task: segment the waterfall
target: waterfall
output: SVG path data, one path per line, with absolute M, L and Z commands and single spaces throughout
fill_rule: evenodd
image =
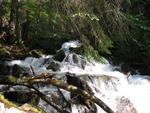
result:
M 66 56 L 62 62 L 56 61 L 53 60 L 52 57 L 47 57 L 35 58 L 29 57 L 24 60 L 17 60 L 6 63 L 10 66 L 12 66 L 16 64 L 24 68 L 32 75 L 33 73 L 31 69 L 31 67 L 33 68 L 35 75 L 37 75 L 43 73 L 53 73 L 58 74 L 60 78 L 64 75 L 64 73 L 68 72 L 76 74 L 80 79 L 86 81 L 88 85 L 91 89 L 94 95 L 102 100 L 112 109 L 117 113 L 150 113 L 150 107 L 149 109 L 150 99 L 150 76 L 144 76 L 139 74 L 133 75 L 128 76 L 116 70 L 117 67 L 113 66 L 105 59 L 106 63 L 104 64 L 94 61 L 92 63 L 87 61 L 83 56 L 72 53 L 69 51 L 69 47 L 73 47 L 75 48 L 81 46 L 81 44 L 77 41 L 70 41 L 72 42 L 67 42 L 62 45 L 62 47 L 64 50 Z M 84 113 L 85 111 L 82 105 L 71 104 L 71 112 L 74 113 Z M 50 95 L 50 91 L 53 92 L 55 91 L 49 86 L 42 88 L 39 90 L 46 92 Z M 54 63 L 58 65 L 59 70 L 58 68 L 56 71 L 51 70 L 53 69 L 48 69 L 49 64 L 54 64 Z M 66 91 L 62 91 L 66 97 L 67 100 L 71 100 L 69 95 L 71 94 Z M 105 113 L 100 107 L 96 105 L 97 109 L 97 113 Z M 44 109 L 46 109 L 47 113 L 53 112 L 56 113 L 56 111 L 51 111 L 52 107 L 48 107 Z M 39 105 L 42 106 L 42 104 Z M 46 107 L 45 104 L 44 107 Z

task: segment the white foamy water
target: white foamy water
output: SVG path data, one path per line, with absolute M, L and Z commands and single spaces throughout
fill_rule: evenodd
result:
M 78 40 L 74 40 L 72 41 L 71 41 L 63 43 L 61 48 L 63 49 L 66 55 L 68 55 L 70 52 L 69 48 L 77 48 L 81 46 L 82 45 Z
M 70 53 L 69 48 L 69 47 L 73 47 L 75 48 L 81 46 L 81 44 L 77 41 L 70 41 L 72 42 L 63 43 L 62 48 L 67 49 L 66 57 L 63 62 L 59 62 L 60 66 L 60 71 L 57 71 L 59 74 L 67 72 L 74 73 L 83 77 L 88 75 L 92 77 L 92 82 L 87 80 L 89 85 L 92 89 L 94 93 L 94 95 L 102 100 L 116 112 L 119 113 L 136 113 L 136 112 L 130 112 L 118 111 L 118 106 L 119 106 L 124 103 L 125 103 L 126 100 L 130 100 L 125 104 L 122 107 L 128 110 L 132 105 L 136 110 L 137 112 L 138 113 L 150 113 L 150 106 L 149 108 L 150 102 L 150 76 L 135 75 L 131 75 L 128 77 L 122 73 L 118 71 L 114 71 L 116 67 L 112 66 L 106 59 L 106 64 L 99 63 L 95 61 L 94 60 L 91 64 L 87 61 L 82 56 L 74 54 L 75 53 Z M 15 64 L 16 64 L 29 69 L 32 67 L 37 75 L 38 74 L 49 72 L 53 72 L 52 70 L 48 70 L 47 68 L 47 64 L 45 64 L 45 59 L 48 57 L 40 58 L 33 58 L 29 57 L 24 60 L 17 60 L 7 63 L 11 66 Z M 72 107 L 72 113 L 82 113 L 80 109 L 83 107 L 77 106 L 73 104 Z M 105 113 L 103 110 L 98 107 L 98 113 Z M 122 103 L 121 98 L 124 102 Z M 97 78 L 94 77 L 96 76 Z
M 81 43 L 77 40 L 72 41 L 66 42 L 62 44 L 62 48 L 69 48 L 67 49 L 71 48 L 69 47 L 76 48 L 81 46 Z
M 133 105 L 137 111 L 137 113 L 150 113 L 150 106 L 149 108 L 150 102 L 150 76 L 134 75 L 130 75 L 127 79 L 127 76 L 122 73 L 118 71 L 114 71 L 115 67 L 114 67 L 108 63 L 107 64 L 103 64 L 96 62 L 94 62 L 90 65 L 86 65 L 84 69 L 83 69 L 79 67 L 74 64 L 70 63 L 64 63 L 64 65 L 61 69 L 62 72 L 68 72 L 75 73 L 79 75 L 87 75 L 99 76 L 106 75 L 106 76 L 111 78 L 113 80 L 104 81 L 96 80 L 92 83 L 95 87 L 101 91 L 101 93 L 99 93 L 95 92 L 95 96 L 99 97 L 101 99 L 109 106 L 115 111 L 117 111 L 116 105 L 117 101 L 116 101 L 118 97 L 124 97 L 130 100 L 130 101 Z M 80 113 L 75 111 L 75 107 L 76 108 L 73 104 L 73 113 Z M 98 113 L 102 113 L 102 110 L 99 109 Z M 114 76 L 114 81 L 113 79 Z M 108 82 L 107 84 L 105 83 Z M 128 112 L 131 113 L 133 112 Z

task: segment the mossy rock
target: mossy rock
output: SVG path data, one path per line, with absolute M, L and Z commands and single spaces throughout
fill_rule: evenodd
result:
M 0 82 L 10 83 L 9 82 L 15 83 L 17 80 L 17 78 L 13 76 L 0 76 Z
M 6 98 L 11 101 L 22 105 L 22 104 L 29 103 L 35 105 L 37 105 L 39 102 L 39 97 L 35 94 L 33 93 L 35 92 L 30 92 L 20 91 L 22 92 L 16 91 L 12 91 L 8 92 L 4 92 L 4 94 L 5 98 Z
M 39 50 L 36 49 L 29 51 L 26 56 L 30 56 L 39 58 L 39 56 L 40 58 L 43 54 L 42 50 Z
M 1 61 L 0 59 L 0 75 L 4 75 L 2 76 L 10 74 L 9 72 L 11 71 L 9 71 L 10 67 L 4 62 L 6 61 Z
M 6 99 L 4 97 L 1 93 L 0 96 L 0 102 L 4 103 L 6 108 L 14 107 L 16 108 L 19 107 Z
M 0 55 L 1 59 L 11 58 L 12 57 L 10 51 L 5 48 L 1 47 L 3 48 L 0 48 Z
M 28 104 L 25 104 L 21 106 L 19 106 L 11 102 L 4 98 L 4 97 L 1 93 L 0 95 L 0 102 L 3 103 L 5 108 L 15 108 L 24 113 L 45 113 L 45 111 L 40 108 L 39 107 Z
M 30 111 L 31 112 L 32 111 L 34 113 L 47 113 L 45 111 L 38 107 L 30 104 L 25 104 L 19 107 L 20 108 L 26 111 Z
M 16 77 L 20 77 L 20 75 L 26 73 L 25 69 L 24 69 L 18 65 L 16 64 L 15 64 L 12 69 L 12 75 Z
M 63 61 L 64 57 L 65 59 L 65 54 L 63 49 L 58 50 L 57 52 L 53 57 L 54 60 L 59 61 Z

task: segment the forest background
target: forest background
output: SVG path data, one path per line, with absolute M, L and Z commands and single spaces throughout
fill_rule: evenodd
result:
M 55 54 L 57 50 L 59 50 L 63 42 L 71 40 L 79 40 L 83 45 L 82 50 L 80 47 L 79 53 L 84 55 L 90 59 L 93 58 L 97 60 L 101 60 L 101 56 L 108 58 L 115 65 L 122 64 L 122 68 L 124 68 L 127 72 L 130 70 L 135 69 L 139 70 L 142 74 L 147 75 L 150 73 L 150 0 L 0 0 L 0 57 L 3 59 L 16 59 L 21 56 L 27 53 L 36 52 L 34 53 L 41 51 L 45 54 Z

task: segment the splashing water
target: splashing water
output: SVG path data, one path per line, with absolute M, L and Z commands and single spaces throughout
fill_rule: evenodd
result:
M 64 64 L 61 69 L 62 72 L 70 72 L 85 76 L 90 75 L 94 77 L 95 76 L 101 77 L 103 79 L 94 79 L 93 77 L 93 81 L 92 83 L 88 81 L 90 85 L 96 87 L 96 89 L 100 90 L 100 92 L 95 91 L 95 89 L 92 90 L 95 92 L 95 96 L 99 97 L 101 99 L 109 106 L 115 111 L 117 111 L 117 99 L 121 97 L 124 98 L 129 99 L 130 101 L 133 105 L 136 108 L 137 113 L 146 113 L 150 113 L 150 107 L 149 109 L 150 99 L 150 76 L 135 75 L 131 75 L 128 77 L 122 73 L 118 71 L 114 71 L 116 67 L 113 66 L 108 63 L 108 60 L 106 64 L 102 64 L 94 61 L 92 64 L 87 64 L 84 69 L 81 68 L 73 63 L 73 58 L 69 58 L 72 59 L 70 63 L 64 63 Z M 73 104 L 73 113 L 81 113 L 74 110 L 78 107 L 75 107 Z M 98 113 L 106 113 L 100 109 L 99 109 Z M 122 111 L 121 111 L 117 112 L 118 113 L 127 113 Z M 127 112 L 128 113 L 136 113 L 136 112 Z M 125 106 L 129 107 L 132 105 L 127 106 L 127 105 Z M 70 57 L 72 57 L 71 54 Z M 130 108 L 125 108 L 128 109 Z
M 90 85 L 95 87 L 101 91 L 101 94 L 100 92 L 96 92 L 94 88 L 93 91 L 95 92 L 95 96 L 99 97 L 101 99 L 109 106 L 115 111 L 117 112 L 117 108 L 118 110 L 117 103 L 117 98 L 121 98 L 119 97 L 125 98 L 130 100 L 130 103 L 127 104 L 129 104 L 132 103 L 138 113 L 150 113 L 150 107 L 149 109 L 150 99 L 150 76 L 134 75 L 130 75 L 127 79 L 127 76 L 122 73 L 118 71 L 114 71 L 116 67 L 113 66 L 109 64 L 107 60 L 105 61 L 107 62 L 106 64 L 102 64 L 94 61 L 91 65 L 91 63 L 86 63 L 86 66 L 83 68 L 75 63 L 72 54 L 68 55 L 69 59 L 68 62 L 63 62 L 63 66 L 61 68 L 61 72 L 68 72 L 75 73 L 79 75 L 87 76 L 88 73 L 88 75 L 99 76 L 105 75 L 106 79 L 98 80 L 100 79 L 94 79 L 92 83 L 89 82 Z M 75 110 L 78 108 L 74 105 L 73 104 L 72 109 L 73 113 L 78 113 L 79 110 Z M 102 113 L 102 111 L 103 110 L 99 109 L 98 113 Z M 131 107 L 131 105 L 125 105 L 127 106 L 122 106 L 125 107 Z M 124 113 L 123 109 L 122 111 L 120 111 L 117 113 Z M 133 111 L 128 111 L 128 113 L 136 112 L 132 110 Z M 82 59 L 81 59 L 78 58 L 81 64 Z M 109 79 L 106 78 L 108 77 Z M 128 109 L 130 108 L 125 108 Z
M 67 50 L 66 53 L 66 58 L 63 62 L 59 62 L 60 66 L 59 73 L 63 73 L 68 72 L 75 73 L 76 75 L 80 75 L 82 79 L 86 80 L 93 91 L 95 96 L 101 99 L 102 100 L 117 113 L 150 113 L 150 106 L 149 108 L 150 102 L 150 76 L 135 75 L 131 75 L 128 77 L 122 73 L 118 71 L 115 71 L 115 67 L 110 64 L 106 60 L 107 64 L 102 64 L 95 61 L 91 63 L 89 63 L 86 59 L 79 55 L 72 53 L 71 55 L 69 52 L 69 47 L 73 47 L 75 48 L 81 46 L 81 42 L 80 44 L 79 41 L 71 41 L 63 44 L 62 47 L 63 48 Z M 23 61 L 18 60 L 10 62 L 9 61 L 9 65 L 12 65 L 17 64 L 23 67 L 30 67 L 30 64 L 36 71 L 37 69 L 37 74 L 45 72 L 51 72 L 53 71 L 46 69 L 47 65 L 45 63 L 45 59 L 47 58 L 27 58 Z M 72 113 L 83 113 L 78 109 L 83 109 L 79 107 L 81 106 L 76 106 L 74 103 L 72 106 Z M 102 109 L 98 107 L 98 113 L 105 113 Z M 89 81 L 88 76 L 90 76 L 90 80 Z M 134 106 L 136 110 L 133 109 Z
M 72 41 L 66 42 L 62 44 L 62 49 L 64 49 L 65 54 L 68 55 L 70 53 L 69 48 L 77 48 L 81 46 L 81 43 L 77 40 Z
M 62 44 L 62 48 L 69 48 L 67 49 L 71 48 L 69 47 L 76 48 L 81 46 L 81 43 L 77 40 L 72 41 L 66 42 Z

